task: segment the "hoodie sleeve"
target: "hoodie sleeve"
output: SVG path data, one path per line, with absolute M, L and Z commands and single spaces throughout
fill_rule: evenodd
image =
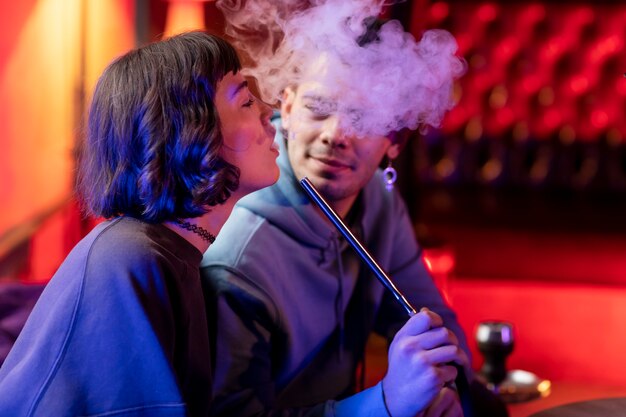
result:
M 392 208 L 386 211 L 387 220 L 379 223 L 386 225 L 387 244 L 381 257 L 386 259 L 387 270 L 396 285 L 417 311 L 424 306 L 440 315 L 443 319 L 445 326 L 456 334 L 461 346 L 471 360 L 470 352 L 465 335 L 458 321 L 455 313 L 445 301 L 442 296 L 425 264 L 422 248 L 418 244 L 415 237 L 412 224 L 404 203 L 400 196 L 394 193 Z M 404 324 L 408 318 L 405 311 L 387 290 L 385 291 L 376 322 L 376 331 L 387 338 L 390 342 L 395 334 Z M 379 232 L 378 239 L 383 234 Z M 468 377 L 473 374 L 467 373 Z

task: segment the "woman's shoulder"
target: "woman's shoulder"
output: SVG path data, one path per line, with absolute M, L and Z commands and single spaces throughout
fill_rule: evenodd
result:
M 96 262 L 100 261 L 122 263 L 126 261 L 133 262 L 151 262 L 155 258 L 169 257 L 175 258 L 172 252 L 176 250 L 176 243 L 168 236 L 174 232 L 167 230 L 161 225 L 147 223 L 133 218 L 121 217 L 106 222 L 93 230 L 81 243 L 86 246 L 81 250 L 86 253 L 89 262 Z
M 175 251 L 162 235 L 161 227 L 130 218 L 118 218 L 104 222 L 97 226 L 77 245 L 66 259 L 56 275 L 82 277 L 88 287 L 134 286 L 143 284 L 150 285 L 147 281 L 151 281 L 160 277 L 178 275 L 184 273 L 184 267 L 180 258 L 176 256 Z

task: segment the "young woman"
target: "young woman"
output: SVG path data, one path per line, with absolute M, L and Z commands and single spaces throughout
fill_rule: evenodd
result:
M 0 372 L 0 416 L 207 416 L 211 396 L 211 362 L 205 306 L 198 269 L 203 253 L 213 241 L 238 199 L 250 192 L 276 182 L 278 173 L 269 108 L 248 91 L 235 50 L 222 39 L 200 32 L 190 32 L 134 50 L 114 61 L 104 72 L 97 84 L 90 109 L 86 138 L 79 148 L 78 190 L 91 214 L 107 218 L 74 248 L 45 289 Z

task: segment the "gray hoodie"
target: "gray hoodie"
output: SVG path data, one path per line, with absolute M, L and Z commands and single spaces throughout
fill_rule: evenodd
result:
M 241 200 L 224 226 L 216 241 L 204 255 L 201 274 L 215 309 L 208 312 L 215 348 L 215 366 L 213 415 L 234 416 L 270 415 L 291 416 L 386 416 L 380 383 L 355 395 L 358 385 L 355 377 L 357 365 L 362 361 L 367 338 L 373 330 L 390 340 L 407 319 L 406 313 L 376 279 L 336 230 L 320 216 L 300 187 L 290 166 L 282 138 L 279 133 L 281 177 L 275 185 L 252 194 Z M 444 302 L 425 267 L 404 202 L 398 194 L 385 189 L 381 173 L 377 172 L 363 190 L 349 217 L 351 229 L 416 308 L 425 306 L 441 315 L 447 327 L 456 333 L 468 354 L 465 338 L 454 314 Z

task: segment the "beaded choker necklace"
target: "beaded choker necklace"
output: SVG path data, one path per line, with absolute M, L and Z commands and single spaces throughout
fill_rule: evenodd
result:
M 193 233 L 201 237 L 205 241 L 213 244 L 216 238 L 214 235 L 207 230 L 195 224 L 192 224 L 186 221 L 176 220 L 176 223 L 181 227 L 192 232 Z

